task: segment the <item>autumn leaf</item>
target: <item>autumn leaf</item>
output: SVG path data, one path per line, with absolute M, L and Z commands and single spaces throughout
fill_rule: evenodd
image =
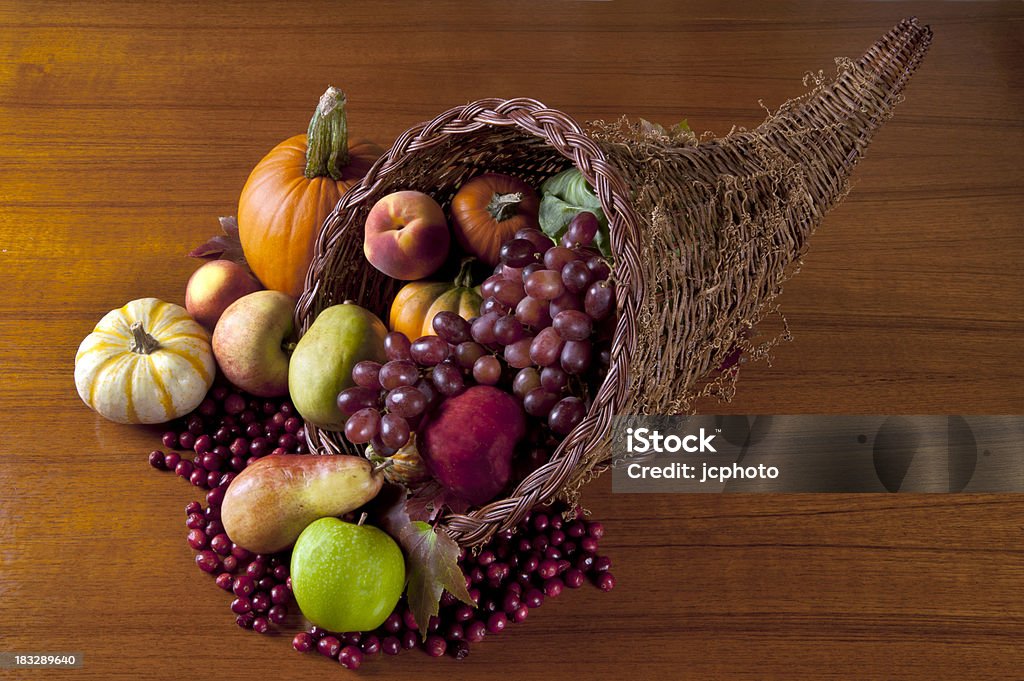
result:
M 387 485 L 377 497 L 374 507 L 379 509 L 375 515 L 380 527 L 399 543 L 405 556 L 408 583 L 407 590 L 408 603 L 422 636 L 426 637 L 430 617 L 438 615 L 440 598 L 444 589 L 466 604 L 475 607 L 466 587 L 464 576 L 458 564 L 459 546 L 447 534 L 438 531 L 426 522 L 410 520 L 405 489 L 396 485 Z
M 240 242 L 237 220 L 234 216 L 219 217 L 220 224 L 223 234 L 215 235 L 205 242 L 188 253 L 189 257 L 209 259 L 221 259 L 230 260 L 243 265 L 247 265 Z
M 433 480 L 432 480 L 415 488 L 407 501 L 406 507 L 409 517 L 413 520 L 432 522 L 439 516 L 446 506 L 451 512 L 458 514 L 465 513 L 471 504 Z

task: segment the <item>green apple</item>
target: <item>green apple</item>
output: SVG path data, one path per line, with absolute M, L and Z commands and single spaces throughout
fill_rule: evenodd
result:
M 373 526 L 349 523 L 333 517 L 318 519 L 306 527 L 295 542 L 290 565 L 293 594 L 302 613 L 312 623 L 333 632 L 368 631 L 379 627 L 394 609 L 405 587 L 405 567 L 403 554 L 395 541 L 383 531 Z

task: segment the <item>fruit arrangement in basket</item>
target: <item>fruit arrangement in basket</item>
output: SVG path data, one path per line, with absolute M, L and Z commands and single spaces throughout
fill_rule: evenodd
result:
M 196 270 L 185 289 L 185 308 L 148 297 L 107 313 L 78 349 L 74 374 L 78 393 L 91 408 L 117 423 L 170 423 L 150 463 L 207 490 L 206 501 L 186 507 L 188 536 L 198 566 L 235 597 L 230 606 L 240 626 L 266 634 L 300 611 L 311 628 L 294 636 L 295 650 L 313 649 L 353 669 L 368 655 L 418 647 L 433 655 L 466 656 L 469 644 L 527 618 L 530 609 L 589 579 L 606 592 L 615 585 L 608 558 L 597 553 L 604 526 L 586 519 L 574 502 L 580 485 L 606 465 L 611 415 L 623 411 L 679 411 L 735 380 L 737 354 L 759 356 L 772 344 L 749 341 L 824 212 L 842 195 L 849 172 L 928 47 L 931 32 L 908 19 L 855 62 L 841 62 L 838 76 L 752 131 L 701 144 L 689 131 L 644 124 L 592 124 L 586 131 L 571 119 L 532 100 L 485 100 L 451 110 L 406 132 L 387 153 L 369 143 L 350 143 L 344 94 L 329 87 L 317 106 L 307 132 L 277 145 L 253 170 L 241 193 L 236 219 L 221 219 L 224 232 L 190 254 L 213 259 Z

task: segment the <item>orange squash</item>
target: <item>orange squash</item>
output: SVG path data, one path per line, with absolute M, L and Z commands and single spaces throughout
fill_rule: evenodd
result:
M 255 166 L 241 192 L 237 216 L 240 240 L 247 263 L 265 287 L 296 297 L 302 293 L 305 276 L 312 259 L 315 241 L 323 223 L 345 191 L 362 177 L 383 152 L 378 146 L 364 141 L 349 147 L 344 93 L 330 86 L 321 98 L 310 122 L 307 134 L 294 136 L 278 144 Z
M 415 281 L 405 285 L 397 294 L 392 303 L 389 319 L 389 325 L 392 331 L 402 332 L 411 340 L 427 335 L 436 335 L 432 327 L 432 322 L 435 315 L 442 311 L 451 311 L 468 320 L 479 315 L 482 298 L 477 289 L 470 287 L 472 280 L 470 269 L 471 259 L 466 260 L 454 282 Z
M 473 178 L 464 184 L 453 197 L 451 205 L 451 225 L 454 236 L 463 250 L 491 266 L 498 265 L 500 247 L 522 228 L 539 228 L 538 216 L 540 200 L 535 190 L 520 179 L 504 174 L 488 173 Z

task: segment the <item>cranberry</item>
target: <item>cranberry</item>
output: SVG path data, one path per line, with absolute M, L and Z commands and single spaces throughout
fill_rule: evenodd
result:
M 231 454 L 235 456 L 244 456 L 248 454 L 249 446 L 249 442 L 247 439 L 239 437 L 232 441 L 229 447 Z
M 213 439 L 219 445 L 226 445 L 230 442 L 232 437 L 230 428 L 226 426 L 221 426 L 214 432 Z
M 197 501 L 192 501 L 187 504 L 185 508 L 185 512 L 187 516 L 194 514 L 201 513 L 202 511 L 202 505 Z
M 551 578 L 544 582 L 544 594 L 548 597 L 555 598 L 561 594 L 564 586 L 564 584 L 561 579 L 555 578 Z
M 564 578 L 564 582 L 567 587 L 575 589 L 581 587 L 585 580 L 585 575 L 581 570 L 574 568 L 570 568 L 565 573 Z
M 184 431 L 178 435 L 178 443 L 182 449 L 192 449 L 195 443 L 195 437 L 190 431 Z
M 229 391 L 227 387 L 221 384 L 222 385 L 215 385 L 210 394 L 213 399 L 221 403 L 227 396 Z
M 481 552 L 477 558 L 477 564 L 483 567 L 488 566 L 496 560 L 494 553 L 488 550 Z
M 174 449 L 178 448 L 178 437 L 176 433 L 169 431 L 163 434 L 161 441 L 164 447 L 168 449 Z
M 237 544 L 232 544 L 232 555 L 240 561 L 249 561 L 252 557 L 252 553 L 243 547 L 242 547 Z
M 418 643 L 418 635 L 415 631 L 407 630 L 403 632 L 401 639 L 402 647 L 406 649 L 412 649 L 417 647 Z
M 208 521 L 204 530 L 207 536 L 212 539 L 215 536 L 224 532 L 223 524 L 218 520 L 214 519 Z
M 235 578 L 232 589 L 234 594 L 241 597 L 247 597 L 253 594 L 255 590 L 255 581 L 250 577 L 246 575 L 242 575 Z
M 597 573 L 606 572 L 611 568 L 611 559 L 607 556 L 599 556 L 594 559 L 592 570 Z
M 158 470 L 166 470 L 164 451 L 154 450 L 149 455 L 149 464 L 154 468 Z
M 495 612 L 490 615 L 487 622 L 487 632 L 494 634 L 499 633 L 505 629 L 508 623 L 507 615 L 503 612 Z
M 532 522 L 534 529 L 539 532 L 543 532 L 547 528 L 549 523 L 549 519 L 547 515 L 543 514 L 538 514 L 533 517 Z
M 539 589 L 531 588 L 523 595 L 522 601 L 530 608 L 536 608 L 542 606 L 544 599 L 544 594 Z
M 250 424 L 255 423 L 257 419 L 257 415 L 252 410 L 246 409 L 238 417 L 240 422 L 246 426 Z
M 235 621 L 238 626 L 244 629 L 251 629 L 253 626 L 255 620 L 255 616 L 250 613 L 246 613 L 237 616 Z
M 278 581 L 282 582 L 287 579 L 289 570 L 287 565 L 281 564 L 274 567 L 273 572 L 273 577 Z
M 562 545 L 566 538 L 565 532 L 556 529 L 551 531 L 548 536 L 551 546 L 557 546 Z
M 464 604 L 460 604 L 455 609 L 453 615 L 454 619 L 458 622 L 464 622 L 472 619 L 474 612 L 473 608 Z M 387 620 L 384 624 L 387 625 Z
M 287 588 L 284 584 L 277 584 L 270 591 L 271 600 L 275 605 L 279 605 L 287 603 L 289 599 L 289 592 Z
M 218 487 L 227 487 L 233 480 L 237 474 L 231 470 L 230 472 L 224 473 L 220 478 L 218 482 Z
M 608 592 L 614 588 L 615 584 L 615 579 L 612 573 L 606 571 L 599 573 L 595 581 L 597 587 L 603 591 Z
M 192 485 L 199 487 L 205 487 L 207 478 L 206 471 L 199 469 L 194 469 L 188 477 Z M 191 466 L 191 462 L 189 462 Z
M 587 531 L 590 537 L 592 537 L 596 540 L 600 540 L 604 535 L 604 528 L 602 523 L 598 522 L 591 522 L 587 524 Z
M 540 578 L 545 580 L 554 577 L 558 572 L 558 565 L 555 560 L 547 559 L 541 562 L 537 570 L 537 573 Z
M 187 537 L 187 541 L 190 546 L 197 551 L 205 549 L 208 545 L 208 539 L 206 535 L 202 530 L 196 529 L 189 530 Z
M 261 634 L 267 634 L 270 630 L 270 623 L 266 617 L 256 617 L 253 622 L 253 630 Z
M 231 591 L 232 587 L 233 580 L 231 575 L 225 572 L 217 576 L 215 581 L 217 586 L 222 589 L 226 591 Z
M 203 455 L 211 452 L 214 446 L 212 437 L 207 434 L 201 434 L 196 437 L 193 446 L 193 448 L 197 455 Z
M 231 555 L 226 555 L 222 560 L 222 566 L 224 570 L 228 573 L 235 573 L 239 566 L 238 561 L 235 557 Z
M 510 592 L 505 594 L 505 596 L 502 602 L 502 610 L 507 613 L 509 613 L 517 609 L 520 605 L 520 600 L 518 594 Z
M 267 615 L 271 622 L 278 624 L 282 624 L 286 619 L 288 612 L 287 606 L 278 604 L 272 606 L 268 611 Z
M 226 491 L 225 487 L 218 486 L 207 493 L 206 498 L 208 505 L 216 507 L 221 506 Z
M 402 628 L 402 617 L 397 612 L 393 612 L 383 623 L 382 628 L 385 631 L 392 634 L 396 634 L 400 632 Z M 467 605 L 462 607 L 468 607 Z
M 215 488 L 219 481 L 220 475 L 219 471 L 209 471 L 206 473 L 205 484 L 205 488 Z
M 336 658 L 341 650 L 341 643 L 335 636 L 325 636 L 318 641 L 317 648 L 319 653 L 327 657 Z
M 245 469 L 246 463 L 246 459 L 240 456 L 232 456 L 230 460 L 230 465 L 233 471 L 239 472 Z
M 245 407 L 245 401 L 243 397 L 237 393 L 231 393 L 224 401 L 224 409 L 229 414 L 237 414 L 243 411 Z
M 555 529 L 562 529 L 564 520 L 560 514 L 555 514 L 551 516 L 549 523 L 549 527 Z
M 200 530 L 204 528 L 206 523 L 205 517 L 200 513 L 192 513 L 187 517 L 186 526 L 190 529 Z
M 263 437 L 256 437 L 250 441 L 249 452 L 252 457 L 260 457 L 264 456 L 269 452 L 270 448 L 268 440 Z
M 252 439 L 260 437 L 264 434 L 263 428 L 259 424 L 254 422 L 247 425 L 245 430 L 245 434 L 248 438 Z
M 535 554 L 531 554 L 526 560 L 521 562 L 521 572 L 531 573 L 537 570 L 540 564 L 540 557 Z
M 580 540 L 580 549 L 587 553 L 595 553 L 598 549 L 598 544 L 597 540 L 590 536 L 587 536 Z
M 406 628 L 412 631 L 418 630 L 418 625 L 415 620 L 413 613 L 408 609 L 403 612 L 403 620 Z
M 381 649 L 380 641 L 377 635 L 369 634 L 361 641 L 360 648 L 363 653 L 367 655 L 373 655 L 379 653 Z
M 506 593 L 513 593 L 519 597 L 522 593 L 523 589 L 521 584 L 518 582 L 510 582 L 506 588 Z
M 492 584 L 496 586 L 503 580 L 507 578 L 510 573 L 508 565 L 501 563 L 493 563 L 487 567 L 487 578 Z
M 401 649 L 401 644 L 398 638 L 394 636 L 388 636 L 381 640 L 381 649 L 384 654 L 389 655 L 397 655 Z
M 201 551 L 196 554 L 196 563 L 202 571 L 212 573 L 217 571 L 220 566 L 220 560 L 213 551 Z
M 187 479 L 189 479 L 194 470 L 194 467 L 192 461 L 185 459 L 180 459 L 179 455 L 171 453 L 167 455 L 166 459 L 169 465 L 172 456 L 179 458 L 179 459 L 175 464 L 175 473 L 180 477 Z
M 252 596 L 251 601 L 253 611 L 261 613 L 265 612 L 271 607 L 271 602 L 267 593 L 263 591 L 259 591 Z
M 471 642 L 479 642 L 485 638 L 487 631 L 486 625 L 481 620 L 475 620 L 466 625 L 464 632 L 464 640 Z
M 344 647 L 340 652 L 338 658 L 339 663 L 347 669 L 356 670 L 361 666 L 363 659 L 363 653 L 355 646 L 350 645 Z
M 252 611 L 252 602 L 248 597 L 241 596 L 234 599 L 231 604 L 231 610 L 237 614 L 243 614 Z
M 576 561 L 575 565 L 577 569 L 585 572 L 590 570 L 594 563 L 595 557 L 591 554 L 582 554 Z
M 447 643 L 443 637 L 435 635 L 429 635 L 424 644 L 424 649 L 427 654 L 433 657 L 438 657 L 443 656 L 447 648 Z
M 294 450 L 298 446 L 298 441 L 293 434 L 284 434 L 279 436 L 277 440 L 278 448 L 284 449 L 286 452 Z
M 284 423 L 284 430 L 288 433 L 294 435 L 299 431 L 303 424 L 302 420 L 296 417 L 289 417 Z
M 297 652 L 304 653 L 312 649 L 314 643 L 312 635 L 307 632 L 301 632 L 296 634 L 292 642 L 292 646 Z
M 256 558 L 246 567 L 246 574 L 255 580 L 261 578 L 265 571 L 265 564 L 260 558 Z
M 469 645 L 464 641 L 457 640 L 453 641 L 449 651 L 456 660 L 461 660 L 468 656 L 470 651 Z
M 527 605 L 523 604 L 516 610 L 512 613 L 510 615 L 511 620 L 515 623 L 520 623 L 526 620 L 529 613 L 529 609 Z
M 272 576 L 265 576 L 260 578 L 257 584 L 258 588 L 263 591 L 269 592 L 277 583 Z

